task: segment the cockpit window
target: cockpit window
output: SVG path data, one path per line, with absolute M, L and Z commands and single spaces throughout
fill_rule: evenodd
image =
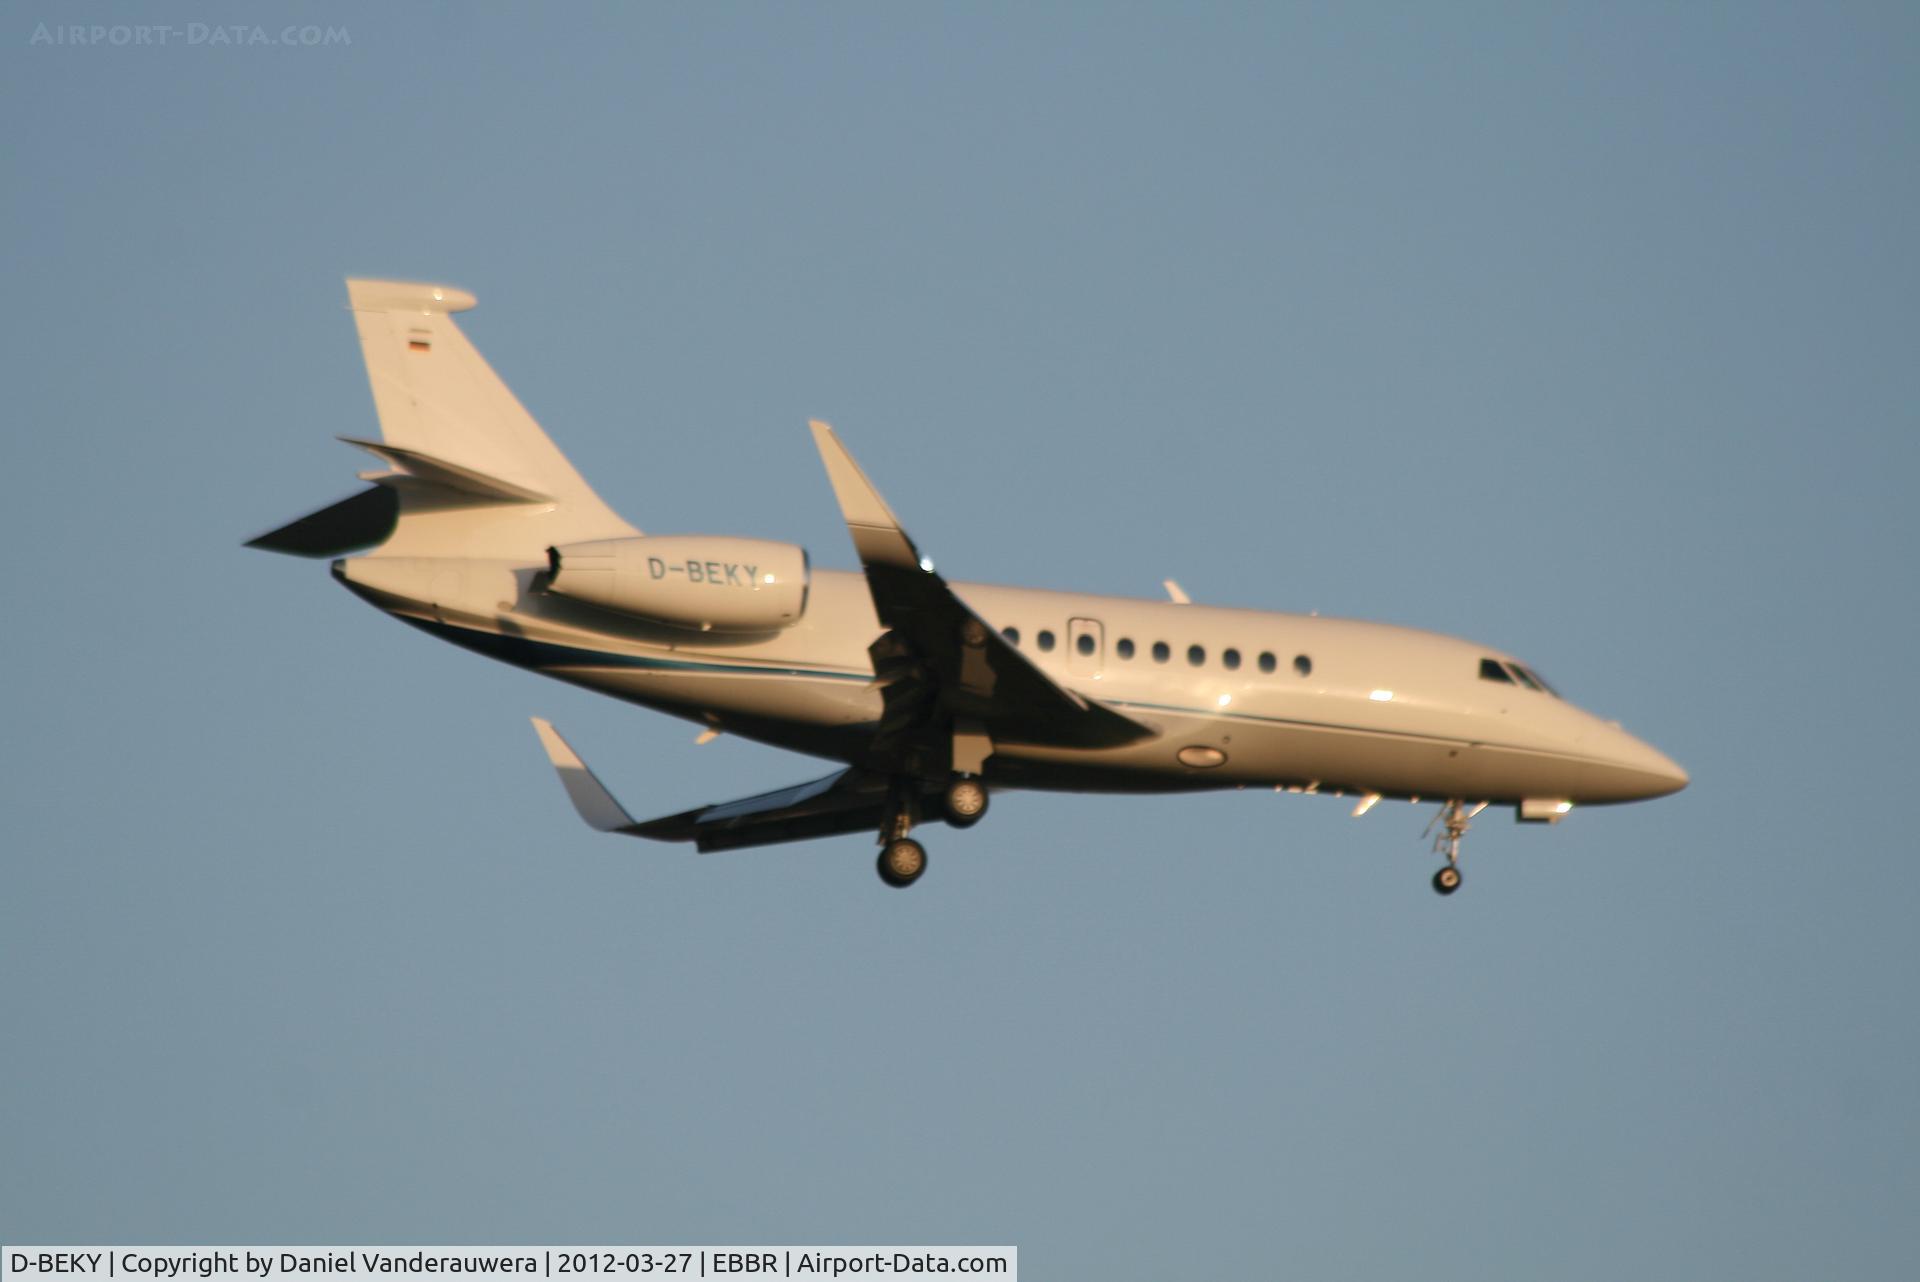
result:
M 1489 657 L 1481 660 L 1479 674 L 1481 679 L 1519 685 L 1561 699 L 1560 693 L 1534 670 L 1515 662 L 1498 660 Z
M 1529 668 L 1516 664 L 1515 668 L 1526 679 L 1537 688 L 1557 698 L 1561 697 L 1557 689 L 1549 683 L 1535 671 Z
M 1561 693 L 1548 684 L 1548 680 L 1524 664 L 1516 664 L 1500 658 L 1481 658 L 1480 663 L 1480 680 L 1485 681 L 1500 681 L 1501 685 L 1523 685 L 1528 689 L 1560 699 Z

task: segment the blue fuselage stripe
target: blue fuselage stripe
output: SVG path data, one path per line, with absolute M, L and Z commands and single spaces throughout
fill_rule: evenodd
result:
M 530 669 L 565 668 L 620 668 L 673 672 L 785 677 L 807 677 L 868 682 L 873 679 L 871 672 L 860 672 L 746 664 L 705 659 L 696 660 L 603 651 L 470 628 L 409 616 L 401 616 L 430 634 L 499 661 Z

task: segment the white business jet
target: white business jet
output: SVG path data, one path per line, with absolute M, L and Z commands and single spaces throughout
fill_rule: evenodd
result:
M 347 286 L 381 427 L 380 441 L 348 439 L 384 462 L 363 492 L 253 540 L 250 546 L 333 559 L 333 575 L 369 603 L 440 638 L 521 667 L 702 724 L 702 740 L 729 732 L 836 762 L 833 774 L 780 791 L 635 822 L 547 721 L 533 724 L 575 807 L 593 828 L 716 851 L 856 832 L 877 834 L 879 877 L 895 888 L 916 883 L 928 865 L 914 828 L 936 819 L 964 829 L 983 818 L 992 792 L 1015 789 L 1135 793 L 1250 787 L 1353 797 L 1357 816 L 1384 799 L 1437 802 L 1435 890 L 1457 890 L 1462 836 L 1488 805 L 1513 806 L 1520 821 L 1556 822 L 1576 806 L 1648 799 L 1683 789 L 1688 774 L 1648 744 L 1563 700 L 1537 672 L 1500 650 L 1434 633 L 1359 621 L 1194 605 L 1169 581 L 1167 602 L 950 582 L 937 573 L 829 425 L 810 429 L 863 569 L 858 573 L 812 569 L 806 550 L 790 544 L 712 535 L 643 535 L 597 497 L 452 321 L 476 299 L 448 286 L 350 279 Z

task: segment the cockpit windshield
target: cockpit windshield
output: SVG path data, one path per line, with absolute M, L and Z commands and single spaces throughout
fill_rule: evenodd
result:
M 1523 665 L 1490 657 L 1484 657 L 1480 662 L 1479 675 L 1481 679 L 1506 684 L 1517 684 L 1533 690 L 1545 693 L 1556 698 L 1561 698 L 1559 692 L 1535 671 Z
M 1514 668 L 1535 687 L 1557 698 L 1561 697 L 1557 689 L 1535 671 L 1522 665 L 1514 664 Z

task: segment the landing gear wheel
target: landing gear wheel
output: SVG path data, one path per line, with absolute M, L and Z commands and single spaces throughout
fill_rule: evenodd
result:
M 1433 889 L 1442 896 L 1449 896 L 1458 890 L 1462 882 L 1462 878 L 1458 869 L 1451 864 L 1437 870 L 1432 880 Z
M 984 815 L 988 806 L 988 792 L 979 780 L 971 778 L 962 778 L 954 782 L 948 789 L 944 798 L 945 815 L 949 824 L 957 828 L 967 828 L 978 822 Z
M 913 884 L 924 873 L 927 863 L 927 852 L 917 841 L 904 837 L 888 843 L 880 853 L 877 866 L 880 878 L 891 887 L 904 888 Z

